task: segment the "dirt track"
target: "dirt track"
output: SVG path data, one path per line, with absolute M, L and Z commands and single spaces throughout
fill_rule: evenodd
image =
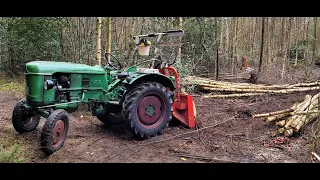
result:
M 255 113 L 269 112 L 284 109 L 292 106 L 294 102 L 303 100 L 305 93 L 304 93 L 276 96 L 269 96 L 253 97 L 238 99 L 201 99 L 195 96 L 195 101 L 197 109 L 197 115 L 202 127 L 206 127 L 226 120 L 230 120 L 215 127 L 173 138 L 171 137 L 181 134 L 193 131 L 185 128 L 179 124 L 173 125 L 166 129 L 163 135 L 143 141 L 139 141 L 132 138 L 132 134 L 125 125 L 121 125 L 110 127 L 103 126 L 101 122 L 87 112 L 85 108 L 79 110 L 71 115 L 70 125 L 68 137 L 63 147 L 58 151 L 49 157 L 46 157 L 43 152 L 39 149 L 41 129 L 44 123 L 43 118 L 35 131 L 25 134 L 18 134 L 13 128 L 11 122 L 11 115 L 14 105 L 22 96 L 7 94 L 0 94 L 0 138 L 12 137 L 20 142 L 23 146 L 28 162 L 174 162 L 180 162 L 184 163 L 197 162 L 250 162 L 254 163 L 269 162 L 311 162 L 311 156 L 306 146 L 308 142 L 308 133 L 309 125 L 304 128 L 300 136 L 290 138 L 290 148 L 281 146 L 263 147 L 263 141 L 268 142 L 277 137 L 271 137 L 276 128 L 273 123 L 268 124 L 260 119 L 252 119 L 249 115 Z

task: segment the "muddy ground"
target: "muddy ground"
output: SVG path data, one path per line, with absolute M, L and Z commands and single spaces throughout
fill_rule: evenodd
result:
M 63 147 L 58 151 L 49 157 L 45 156 L 43 152 L 39 149 L 41 130 L 45 120 L 43 118 L 35 131 L 24 134 L 18 134 L 13 128 L 11 121 L 11 115 L 14 105 L 23 96 L 9 93 L 1 93 L 0 98 L 0 137 L 4 140 L 9 138 L 17 140 L 22 146 L 27 162 L 148 162 L 167 162 L 171 163 L 210 162 L 226 162 L 259 163 L 274 162 L 285 163 L 289 162 L 296 163 L 300 163 L 311 162 L 311 155 L 307 147 L 311 123 L 304 128 L 299 136 L 291 137 L 287 146 L 276 145 L 267 147 L 262 146 L 264 142 L 269 142 L 278 136 L 273 136 L 276 129 L 274 123 L 267 123 L 260 119 L 254 119 L 249 116 L 252 114 L 274 111 L 288 108 L 292 106 L 294 102 L 303 101 L 305 93 L 299 93 L 284 95 L 268 95 L 256 97 L 237 98 L 229 99 L 201 99 L 198 94 L 194 97 L 197 109 L 197 118 L 202 127 L 216 126 L 199 131 L 188 129 L 178 124 L 172 124 L 165 130 L 164 134 L 144 141 L 134 139 L 129 129 L 124 125 L 119 125 L 111 127 L 105 127 L 99 120 L 92 116 L 87 112 L 85 107 L 71 114 L 69 132 L 68 137 Z

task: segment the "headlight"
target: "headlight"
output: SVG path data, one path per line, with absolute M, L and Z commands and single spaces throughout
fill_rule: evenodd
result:
M 44 83 L 44 89 L 49 90 L 47 89 L 52 89 L 55 85 L 53 81 L 51 80 L 46 80 Z

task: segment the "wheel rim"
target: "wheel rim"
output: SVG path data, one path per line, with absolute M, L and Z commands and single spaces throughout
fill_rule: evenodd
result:
M 25 125 L 25 127 L 30 125 L 39 118 L 40 118 L 40 115 L 37 113 L 36 113 L 32 115 L 28 115 L 22 122 L 24 127 Z
M 65 137 L 65 125 L 63 121 L 62 120 L 58 120 L 55 125 L 53 129 L 52 130 L 52 139 L 53 147 L 56 147 L 60 145 L 58 144 L 61 144 Z
M 164 117 L 165 112 L 165 108 L 163 99 L 159 96 L 155 94 L 150 94 L 148 95 L 143 97 L 138 104 L 137 108 L 138 120 L 144 125 L 150 125 L 154 124 L 159 121 L 162 121 Z

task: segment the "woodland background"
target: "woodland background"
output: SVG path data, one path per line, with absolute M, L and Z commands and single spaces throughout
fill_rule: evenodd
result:
M 181 75 L 197 75 L 205 73 L 230 73 L 234 74 L 238 73 L 241 66 L 241 59 L 244 55 L 249 62 L 249 66 L 254 68 L 271 79 L 283 81 L 307 81 L 312 75 L 312 71 L 320 59 L 317 36 L 319 36 L 318 17 L 0 17 L 0 66 L 1 72 L 14 76 L 23 73 L 25 63 L 35 60 L 64 61 L 94 65 L 99 63 L 99 59 L 104 60 L 104 53 L 109 51 L 126 65 L 132 64 L 135 45 L 133 41 L 134 35 L 151 33 L 177 29 L 182 29 L 186 32 L 182 39 L 181 52 L 178 56 L 178 67 Z M 101 50 L 96 49 L 101 45 Z M 292 75 L 293 70 L 295 75 Z

